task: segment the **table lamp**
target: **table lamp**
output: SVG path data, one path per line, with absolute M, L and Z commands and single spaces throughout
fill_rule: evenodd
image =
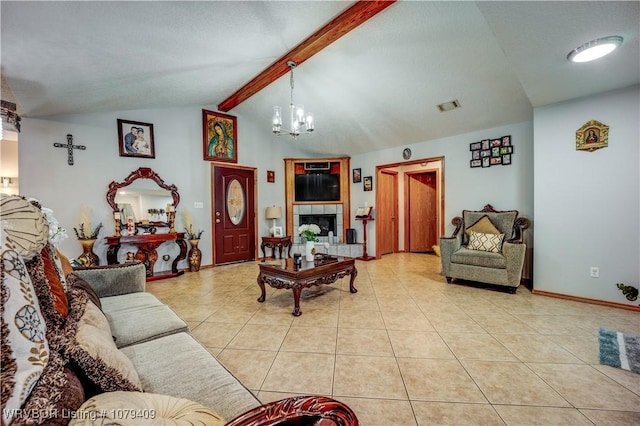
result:
M 266 219 L 272 219 L 273 221 L 273 225 L 271 229 L 270 230 L 271 236 L 275 235 L 276 218 L 277 219 L 282 217 L 282 209 L 281 207 L 271 206 L 272 207 L 267 207 L 266 210 L 265 215 Z

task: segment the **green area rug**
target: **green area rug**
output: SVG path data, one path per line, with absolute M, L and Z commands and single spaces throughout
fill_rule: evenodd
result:
M 599 359 L 601 364 L 619 368 L 634 372 L 640 374 L 640 336 L 625 334 L 615 331 L 600 328 L 599 333 Z

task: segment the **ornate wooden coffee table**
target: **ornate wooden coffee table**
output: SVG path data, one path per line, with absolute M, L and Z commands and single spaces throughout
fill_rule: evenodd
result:
M 303 259 L 301 267 L 295 268 L 293 259 L 288 259 L 275 263 L 259 263 L 260 272 L 257 278 L 257 282 L 261 290 L 261 295 L 257 300 L 261 303 L 265 301 L 265 283 L 276 289 L 292 289 L 294 298 L 294 306 L 293 315 L 298 317 L 302 314 L 299 304 L 302 289 L 323 284 L 331 284 L 350 274 L 350 293 L 357 293 L 354 282 L 358 272 L 355 266 L 355 259 L 347 257 L 323 255 L 321 258 L 317 258 L 314 262 L 308 262 Z

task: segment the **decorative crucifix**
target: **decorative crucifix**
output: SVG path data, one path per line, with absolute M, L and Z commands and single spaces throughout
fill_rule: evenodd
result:
M 82 145 L 73 145 L 73 137 L 70 133 L 67 136 L 67 144 L 57 143 L 53 143 L 54 147 L 58 147 L 67 148 L 68 152 L 68 163 L 70 166 L 74 165 L 73 153 L 73 149 L 77 149 L 84 150 L 86 149 L 86 146 Z

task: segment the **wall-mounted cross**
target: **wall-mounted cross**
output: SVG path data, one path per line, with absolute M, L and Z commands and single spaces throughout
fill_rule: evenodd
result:
M 73 137 L 70 133 L 67 136 L 67 144 L 57 143 L 53 143 L 54 147 L 58 147 L 67 148 L 68 152 L 68 164 L 72 166 L 73 165 L 74 165 L 73 153 L 73 149 L 77 149 L 84 150 L 86 149 L 86 146 L 82 145 L 73 145 Z

